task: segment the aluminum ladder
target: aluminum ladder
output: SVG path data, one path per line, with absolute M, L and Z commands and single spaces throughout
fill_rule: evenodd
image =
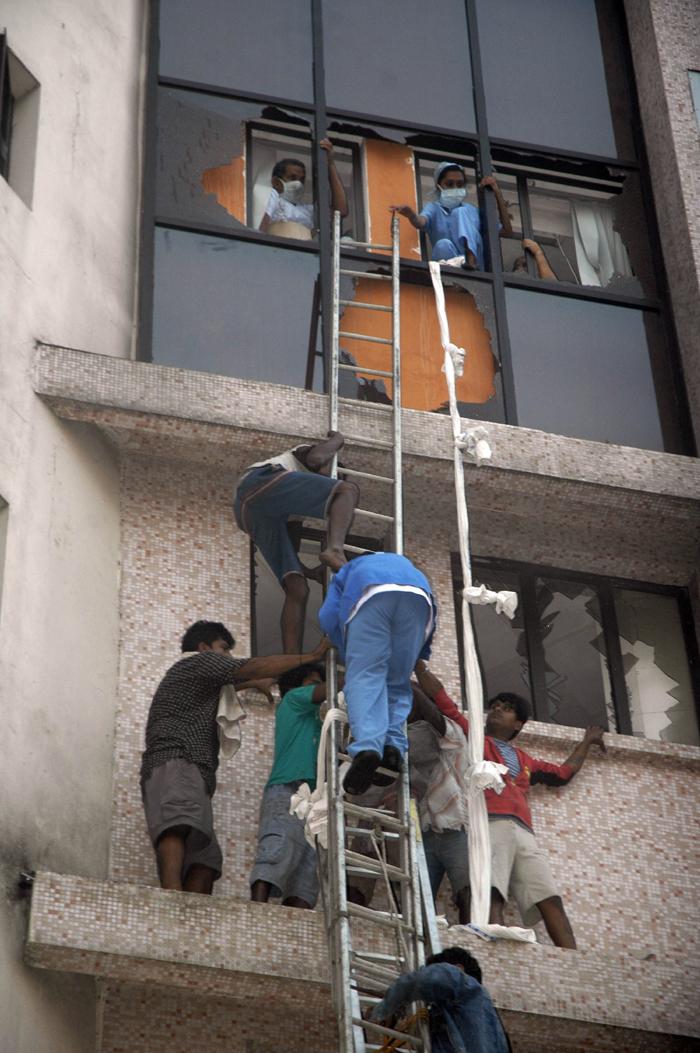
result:
M 362 1020 L 362 1009 L 377 1004 L 386 988 L 401 974 L 424 965 L 426 954 L 441 950 L 425 860 L 415 805 L 410 799 L 407 758 L 397 784 L 397 815 L 381 809 L 362 808 L 345 800 L 340 781 L 340 764 L 348 758 L 340 748 L 344 725 L 333 720 L 327 738 L 326 768 L 328 783 L 328 852 L 320 851 L 322 889 L 331 964 L 332 1003 L 338 1023 L 340 1053 L 372 1053 L 380 1049 L 384 1036 L 405 1038 L 408 1048 L 431 1053 L 427 1021 L 421 1020 L 411 1036 Z M 330 428 L 338 431 L 339 413 L 345 404 L 367 407 L 368 403 L 338 397 L 338 382 L 340 369 L 392 380 L 392 406 L 385 409 L 392 414 L 392 441 L 380 441 L 364 436 L 346 436 L 347 441 L 391 449 L 392 473 L 390 477 L 338 468 L 335 458 L 331 474 L 379 482 L 393 488 L 393 516 L 357 509 L 355 514 L 386 522 L 393 552 L 403 554 L 401 407 L 399 229 L 398 215 L 392 218 L 392 245 L 342 241 L 343 249 L 391 250 L 391 275 L 370 274 L 341 265 L 340 214 L 335 211 L 333 231 L 333 301 L 330 382 Z M 339 341 L 342 336 L 392 345 L 392 372 L 339 363 Z M 340 306 L 391 312 L 392 326 L 391 341 L 340 330 Z M 392 282 L 391 308 L 340 298 L 340 275 Z M 376 878 L 388 889 L 390 909 L 382 912 L 347 901 L 347 877 L 353 874 Z M 387 955 L 359 950 L 353 946 L 352 918 L 394 939 Z M 328 652 L 327 695 L 330 707 L 337 707 L 337 664 L 335 651 Z M 375 859 L 350 850 L 345 841 L 356 834 L 369 837 L 378 851 Z M 383 844 L 398 839 L 400 866 L 387 865 Z M 389 883 L 401 890 L 393 901 Z M 362 824 L 372 827 L 373 837 Z M 345 546 L 355 552 L 365 550 Z

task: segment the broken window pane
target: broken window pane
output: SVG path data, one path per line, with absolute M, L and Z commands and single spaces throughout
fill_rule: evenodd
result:
M 168 0 L 160 5 L 160 75 L 164 76 L 310 103 L 313 99 L 311 14 L 309 0 L 217 0 Z
M 464 416 L 484 420 L 504 420 L 500 368 L 495 352 L 492 289 L 483 283 L 447 276 L 445 296 L 451 340 L 467 350 L 463 376 L 455 382 L 460 411 Z M 434 294 L 429 278 L 423 271 L 413 276 L 407 271 L 401 285 L 402 403 L 404 407 L 442 413 L 447 412 L 447 391 L 442 365 L 444 360 Z M 391 340 L 391 282 L 375 275 L 389 276 L 389 268 L 344 258 L 342 265 L 367 272 L 367 278 L 342 276 L 341 299 L 376 305 L 375 310 L 349 304 L 341 307 L 340 338 L 341 364 L 391 372 L 391 345 L 366 341 L 342 334 L 351 333 Z M 391 402 L 391 380 L 343 370 L 341 374 L 342 395 L 387 404 Z
M 693 694 L 690 669 L 678 604 L 674 596 L 617 588 L 613 591 L 632 722 L 633 734 L 661 741 L 700 745 L 697 715 Z
M 497 138 L 608 157 L 618 157 L 610 99 L 617 105 L 617 86 L 614 82 L 614 71 L 605 61 L 594 0 L 482 0 L 476 0 L 489 134 Z M 610 92 L 606 79 L 606 72 L 610 79 Z
M 492 591 L 516 591 L 520 600 L 512 621 L 504 613 L 497 614 L 494 605 L 474 605 L 470 606 L 478 656 L 483 680 L 485 701 L 504 691 L 516 693 L 527 699 L 532 708 L 527 646 L 523 614 L 520 598 L 517 573 L 500 572 L 474 567 L 474 584 L 478 586 L 483 584 Z
M 553 722 L 572 727 L 585 727 L 594 724 L 615 729 L 616 725 L 612 708 L 606 654 L 598 596 L 594 589 L 582 583 L 549 579 L 538 579 L 535 584 L 538 622 L 545 660 L 545 678 L 549 715 Z
M 381 5 L 374 0 L 323 0 L 323 13 L 326 97 L 328 107 L 401 121 L 464 132 L 475 132 L 475 123 L 468 36 L 464 0 L 382 0 Z M 426 34 L 440 46 L 428 46 Z
M 155 240 L 153 362 L 230 376 L 304 387 L 306 370 L 314 287 L 320 269 L 316 253 L 156 227 Z
M 283 653 L 280 618 L 285 595 L 277 579 L 261 557 L 254 545 L 254 591 L 253 604 L 254 616 L 255 656 L 262 656 Z M 307 653 L 315 648 L 323 634 L 318 619 L 318 613 L 323 601 L 323 587 L 316 581 L 308 579 L 309 595 L 304 626 L 303 650 Z M 319 566 L 319 556 L 322 546 L 320 541 L 302 538 L 299 549 L 300 562 L 310 568 Z
M 297 151 L 310 152 L 310 128 L 304 119 L 264 105 L 233 100 L 200 93 L 160 88 L 158 107 L 158 145 L 156 215 L 233 228 L 249 225 L 248 217 L 257 201 L 253 193 L 246 193 L 247 126 L 253 120 L 270 135 L 286 137 L 288 146 L 294 145 Z M 257 194 L 268 203 L 270 187 L 268 178 L 266 194 L 262 187 Z M 284 117 L 288 117 L 298 125 L 284 126 Z
M 657 358 L 658 335 L 653 330 L 654 315 L 650 315 L 652 328 L 648 341 L 646 312 L 510 287 L 505 290 L 519 425 L 557 434 L 653 450 L 664 450 L 654 380 L 663 399 L 661 363 L 652 370 L 650 354 Z

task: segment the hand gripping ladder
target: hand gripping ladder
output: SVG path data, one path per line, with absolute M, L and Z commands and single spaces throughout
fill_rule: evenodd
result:
M 348 759 L 340 750 L 343 725 L 333 719 L 327 738 L 326 770 L 328 774 L 328 852 L 321 854 L 322 893 L 328 934 L 333 1006 L 338 1023 L 340 1053 L 374 1053 L 386 1037 L 406 1039 L 408 1049 L 431 1051 L 426 1020 L 419 1020 L 413 1036 L 361 1020 L 362 1008 L 377 1004 L 386 987 L 402 973 L 422 966 L 427 953 L 436 953 L 440 947 L 433 904 L 414 802 L 410 798 L 406 758 L 397 785 L 397 813 L 357 806 L 344 800 L 338 764 Z M 348 441 L 388 448 L 392 454 L 392 477 L 340 469 L 345 476 L 367 478 L 393 487 L 393 516 L 358 510 L 357 515 L 387 520 L 395 553 L 403 552 L 400 342 L 399 227 L 398 215 L 392 219 L 392 246 L 343 241 L 343 247 L 391 250 L 391 276 L 341 268 L 340 215 L 334 215 L 333 250 L 333 320 L 330 379 L 330 428 L 337 431 L 339 411 L 345 403 L 366 407 L 368 403 L 338 397 L 339 368 L 392 380 L 392 441 L 379 442 L 366 436 L 347 436 Z M 393 339 L 381 341 L 392 345 L 392 369 L 391 373 L 339 363 L 339 337 L 376 341 L 380 338 L 340 331 L 340 305 L 377 309 L 375 305 L 340 300 L 340 274 L 392 282 L 391 314 Z M 376 878 L 388 893 L 389 911 L 374 910 L 347 901 L 347 877 L 352 874 Z M 330 707 L 337 708 L 337 673 L 335 651 L 328 653 L 327 687 Z M 375 859 L 351 850 L 346 841 L 357 834 L 373 842 Z M 398 866 L 386 862 L 386 844 L 398 841 Z M 384 948 L 385 954 L 363 948 L 370 946 Z

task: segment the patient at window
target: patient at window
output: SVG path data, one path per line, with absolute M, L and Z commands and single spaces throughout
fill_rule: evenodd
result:
M 317 222 L 315 205 L 303 202 L 307 169 L 299 159 L 285 158 L 274 166 L 271 178 L 272 189 L 266 210 L 259 228 L 264 233 L 300 240 L 310 240 L 317 236 Z M 318 145 L 327 152 L 331 198 L 331 208 L 340 212 L 343 218 L 348 214 L 347 199 L 334 162 L 332 145 L 327 138 Z

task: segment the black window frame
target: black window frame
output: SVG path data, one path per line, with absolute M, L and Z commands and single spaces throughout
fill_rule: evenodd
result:
M 500 361 L 505 424 L 518 425 L 517 399 L 512 366 L 505 292 L 513 283 L 532 294 L 545 293 L 618 305 L 654 313 L 661 318 L 666 348 L 665 366 L 679 437 L 672 452 L 693 456 L 697 454 L 654 206 L 622 0 L 611 0 L 607 19 L 615 21 L 618 48 L 629 101 L 634 158 L 605 157 L 489 137 L 475 0 L 465 0 L 477 130 L 475 135 L 326 107 L 321 0 L 311 0 L 314 100 L 312 104 L 218 86 L 158 75 L 158 0 L 151 0 L 151 26 L 147 81 L 147 111 L 144 173 L 138 332 L 138 357 L 150 361 L 152 332 L 154 225 L 162 225 L 235 239 L 252 240 L 281 247 L 281 241 L 248 228 L 222 230 L 213 225 L 191 224 L 155 214 L 156 136 L 156 106 L 158 85 L 270 105 L 308 115 L 313 145 L 313 172 L 320 234 L 315 244 L 293 242 L 288 248 L 319 253 L 321 281 L 319 301 L 324 378 L 329 376 L 331 317 L 331 227 L 326 155 L 318 143 L 329 134 L 380 135 L 382 128 L 401 130 L 418 158 L 423 149 L 452 149 L 476 146 L 477 176 L 492 176 L 500 154 L 506 151 L 535 154 L 540 161 L 561 159 L 591 165 L 607 165 L 639 174 L 644 212 L 647 219 L 650 254 L 659 297 L 653 300 L 608 293 L 605 289 L 506 275 L 501 269 L 497 212 L 494 194 L 479 190 L 479 205 L 484 209 L 486 271 L 469 275 L 492 286 L 497 356 Z M 402 260 L 402 269 L 427 272 L 427 261 Z M 377 262 L 386 258 L 362 250 L 358 256 Z M 415 276 L 424 285 L 428 273 Z M 314 373 L 309 367 L 306 380 Z
M 613 591 L 619 589 L 669 596 L 677 601 L 690 672 L 696 715 L 700 726 L 700 658 L 690 597 L 687 588 L 571 570 L 544 565 L 472 555 L 472 576 L 476 580 L 488 579 L 489 574 L 504 572 L 518 576 L 521 611 L 526 635 L 529 682 L 534 719 L 541 723 L 559 724 L 550 718 L 545 675 L 545 660 L 543 644 L 538 631 L 535 592 L 536 579 L 543 577 L 586 584 L 595 590 L 599 599 L 612 703 L 617 725 L 609 731 L 632 736 L 632 724 Z M 452 552 L 451 558 L 462 692 L 464 698 L 464 666 L 461 605 L 462 569 L 459 553 Z
M 8 57 L 7 34 L 5 30 L 0 36 L 0 174 L 5 180 L 9 180 L 14 101 L 11 84 Z

